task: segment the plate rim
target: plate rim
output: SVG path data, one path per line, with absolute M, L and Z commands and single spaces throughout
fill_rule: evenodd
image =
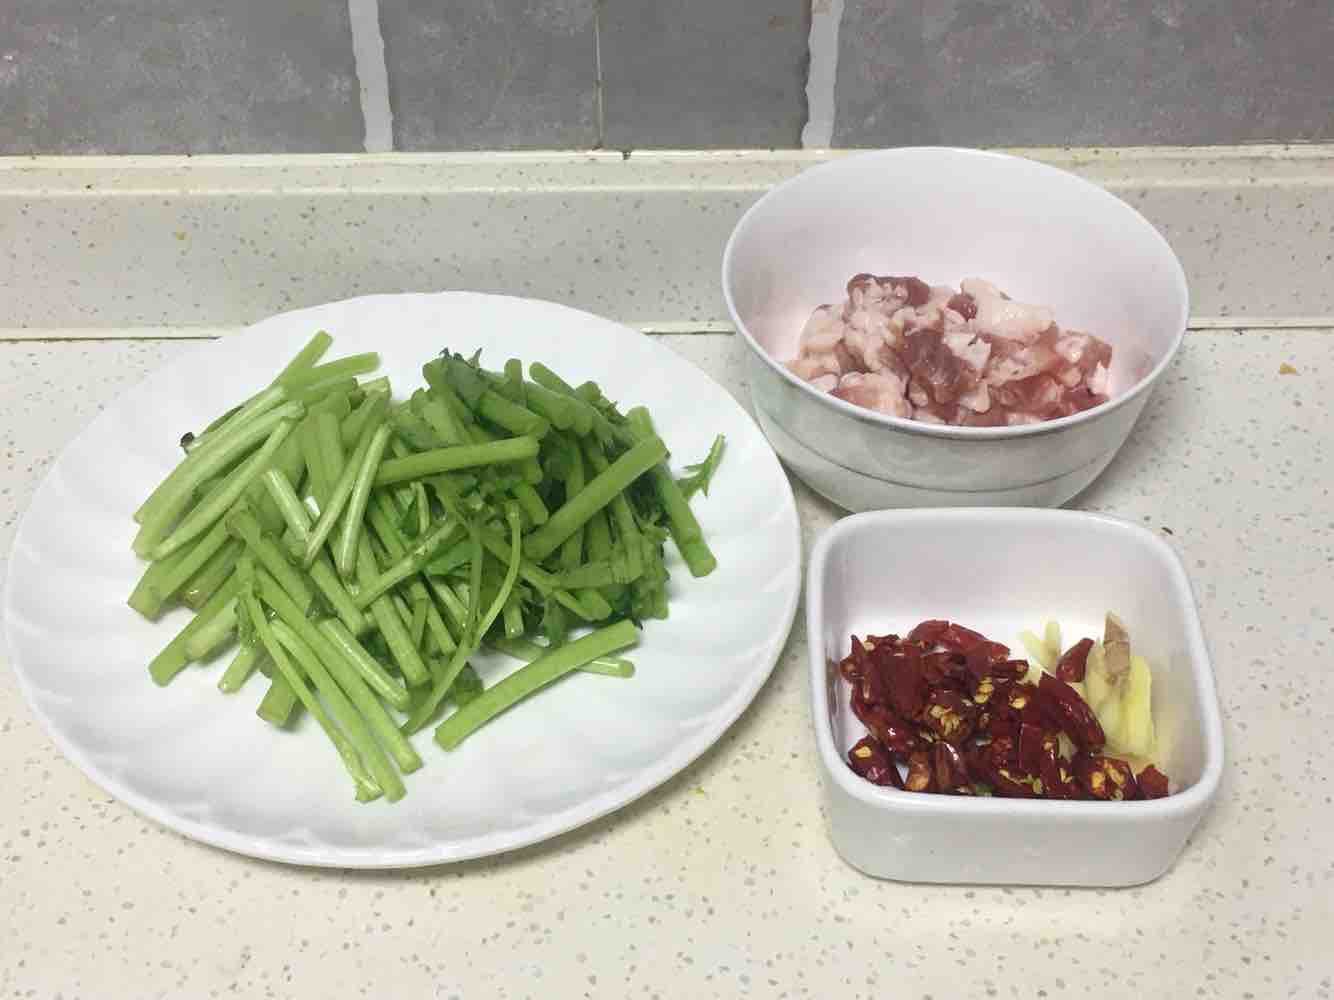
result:
M 753 427 L 784 487 L 775 506 L 789 523 L 797 560 L 783 572 L 790 577 L 782 613 L 753 663 L 759 664 L 715 711 L 717 718 L 646 767 L 637 769 L 624 781 L 577 803 L 501 834 L 490 833 L 413 848 L 371 849 L 274 844 L 270 837 L 241 833 L 187 816 L 128 786 L 99 767 L 54 721 L 42 705 L 27 667 L 21 662 L 14 633 L 14 581 L 24 558 L 20 552 L 41 492 L 48 487 L 66 453 L 114 416 L 116 403 L 165 370 L 185 365 L 222 342 L 253 335 L 258 327 L 278 319 L 350 304 L 409 299 L 476 300 L 537 304 L 575 314 L 583 320 L 618 327 L 626 335 L 652 340 L 643 332 L 585 310 L 544 299 L 460 290 L 427 292 L 374 293 L 272 313 L 222 338 L 212 339 L 151 370 L 116 397 L 63 446 L 37 484 L 19 520 L 10 546 L 3 603 L 4 637 L 11 672 L 30 711 L 63 756 L 100 789 L 145 818 L 188 839 L 246 857 L 303 867 L 366 870 L 394 870 L 441 866 L 505 854 L 544 843 L 591 824 L 638 801 L 685 770 L 718 744 L 750 707 L 772 675 L 791 634 L 803 589 L 801 524 L 790 479 L 755 418 L 705 370 L 680 357 L 721 390 L 727 402 Z

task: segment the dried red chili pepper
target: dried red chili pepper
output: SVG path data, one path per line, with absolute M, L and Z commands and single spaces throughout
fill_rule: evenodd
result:
M 915 730 L 886 707 L 878 705 L 862 705 L 854 707 L 854 713 L 876 740 L 888 750 L 896 755 L 903 756 L 922 748 Z
M 1072 764 L 1074 775 L 1080 786 L 1090 797 L 1101 800 L 1116 801 L 1137 798 L 1139 793 L 1132 770 L 1126 761 L 1081 751 L 1073 757 Z
M 938 641 L 940 636 L 948 629 L 950 622 L 943 620 L 926 620 L 914 627 L 907 635 L 907 640 L 915 642 L 924 642 L 933 645 Z
M 1007 688 L 1004 702 L 997 706 L 997 716 L 1016 722 L 1026 722 L 1039 725 L 1044 721 L 1038 702 L 1038 687 L 1026 682 L 1015 682 Z
M 935 638 L 938 643 L 952 650 L 965 653 L 979 643 L 989 642 L 984 635 L 955 623 L 949 623 L 945 629 Z
M 994 794 L 1001 797 L 1024 798 L 1035 798 L 1038 794 L 1034 786 L 1035 779 L 1017 768 L 1009 766 L 998 766 L 992 763 L 985 775 L 986 782 L 992 789 Z
M 983 640 L 970 647 L 964 655 L 967 668 L 974 676 L 979 677 L 998 674 L 997 666 L 1005 663 L 1009 654 L 1009 648 L 999 643 Z
M 929 687 L 922 674 L 919 654 L 910 649 L 897 656 L 894 665 L 885 672 L 888 702 L 905 719 L 916 720 L 926 703 Z
M 921 664 L 922 674 L 929 687 L 935 688 L 943 687 L 961 691 L 969 690 L 971 680 L 962 655 L 948 651 L 929 653 L 923 656 Z
M 1037 774 L 1040 769 L 1040 763 L 1048 747 L 1054 752 L 1058 746 L 1055 734 L 1039 725 L 1025 722 L 1019 725 L 1018 750 L 1018 758 L 1023 769 L 1028 773 Z
M 957 691 L 937 689 L 929 694 L 924 711 L 924 724 L 941 740 L 958 745 L 963 743 L 973 732 L 978 712 L 972 702 Z
M 942 740 L 934 745 L 932 751 L 932 773 L 936 790 L 949 794 L 974 794 L 968 768 L 964 757 L 958 747 Z
M 988 794 L 1024 798 L 1126 800 L 1168 795 L 1168 778 L 1149 766 L 1136 779 L 1127 762 L 1099 755 L 1105 739 L 1098 721 L 1082 698 L 1060 677 L 1042 674 L 1037 685 L 1024 681 L 1030 670 L 1027 661 L 1008 659 L 1010 649 L 958 624 L 934 619 L 922 622 L 903 639 L 893 635 L 853 638 L 852 653 L 837 665 L 851 687 L 851 708 L 871 734 L 849 751 L 851 769 L 878 784 L 899 784 L 895 761 L 908 764 L 906 789 L 951 794 Z M 1061 657 L 1057 670 L 1072 679 L 1082 673 L 1093 640 L 1082 640 Z M 1061 756 L 1059 733 L 1065 732 L 1080 751 L 1072 761 Z
M 1079 749 L 1094 752 L 1102 748 L 1106 741 L 1101 725 L 1090 707 L 1069 684 L 1045 672 L 1039 680 L 1042 713 L 1052 725 L 1062 730 Z
M 931 757 L 931 753 L 924 751 L 919 751 L 910 755 L 907 763 L 908 773 L 904 781 L 904 788 L 909 791 L 920 792 L 927 792 L 934 791 L 934 781 Z
M 1082 797 L 1081 791 L 1068 763 L 1060 757 L 1059 752 L 1054 743 L 1042 745 L 1037 772 L 1043 787 L 1043 797 L 1055 799 L 1074 799 Z
M 886 704 L 888 700 L 888 684 L 886 678 L 886 673 L 879 663 L 872 661 L 866 666 L 858 682 L 861 692 L 862 699 L 869 704 L 875 705 Z
M 1063 654 L 1058 661 L 1054 673 L 1059 679 L 1067 683 L 1084 681 L 1088 656 L 1093 645 L 1093 640 L 1089 638 L 1083 638 Z
M 903 788 L 902 778 L 896 765 L 885 748 L 872 737 L 868 736 L 858 741 L 848 753 L 848 759 L 851 769 L 860 776 L 877 785 Z
M 1154 799 L 1169 796 L 1169 781 L 1166 775 L 1157 770 L 1152 764 L 1142 770 L 1137 777 L 1137 783 L 1143 799 Z
M 997 680 L 1019 681 L 1029 673 L 1029 662 L 1021 659 L 1004 659 L 991 662 L 990 675 Z

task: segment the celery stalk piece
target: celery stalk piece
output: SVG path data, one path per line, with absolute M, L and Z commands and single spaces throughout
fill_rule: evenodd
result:
M 308 569 L 332 532 L 351 497 L 360 467 L 368 452 L 379 429 L 379 423 L 368 424 L 353 456 L 341 469 L 329 494 L 327 505 L 323 506 L 319 518 L 311 531 L 302 560 L 303 565 Z M 331 475 L 333 470 L 327 469 L 328 459 L 326 455 L 326 469 Z
M 278 424 L 272 431 L 261 448 L 228 476 L 215 490 L 210 492 L 181 522 L 169 535 L 153 547 L 151 555 L 156 559 L 164 558 L 183 545 L 209 529 L 241 496 L 266 468 L 296 423 L 289 420 Z M 146 519 L 145 530 L 149 523 Z
M 243 602 L 253 628 L 273 662 L 277 672 L 291 688 L 305 709 L 316 719 L 334 746 L 353 780 L 359 800 L 368 800 L 385 791 L 361 757 L 358 746 L 343 730 L 312 691 L 289 657 L 287 648 L 280 641 L 253 592 L 244 595 Z M 327 698 L 333 683 L 319 684 L 320 680 L 327 680 L 327 674 L 319 669 L 312 677 Z
M 335 565 L 342 577 L 347 580 L 353 577 L 363 521 L 371 487 L 392 430 L 386 423 L 380 423 L 375 429 L 357 470 L 353 486 L 343 514 L 335 546 Z
M 219 611 L 238 595 L 241 589 L 240 580 L 235 572 L 214 594 L 195 617 L 187 624 L 149 664 L 149 672 L 154 682 L 161 686 L 168 684 L 191 660 L 186 651 L 186 645 L 194 634 L 198 631 Z
M 596 512 L 606 506 L 626 488 L 665 457 L 667 453 L 665 445 L 654 437 L 638 443 L 591 480 L 579 494 L 568 500 L 552 515 L 546 524 L 532 532 L 525 547 L 531 559 L 542 560 Z
M 280 728 L 287 726 L 293 722 L 293 716 L 298 704 L 296 693 L 281 673 L 274 673 L 265 694 L 256 709 L 256 715 L 273 726 Z
M 624 620 L 595 631 L 554 649 L 508 676 L 444 720 L 435 731 L 435 740 L 444 750 L 452 750 L 479 728 L 520 701 L 584 664 L 637 642 L 637 631 L 632 622 Z
M 305 411 L 302 403 L 290 402 L 244 424 L 235 431 L 220 434 L 217 439 L 192 451 L 163 481 L 136 512 L 136 519 L 140 521 L 140 531 L 134 542 L 135 553 L 145 556 L 151 553 L 160 540 L 166 536 L 176 518 L 188 508 L 198 488 L 270 436 L 277 427 L 289 420 L 299 420 Z
M 670 534 L 692 575 L 697 578 L 708 575 L 716 568 L 717 562 L 705 539 L 698 521 L 689 506 L 687 497 L 666 466 L 660 462 L 649 471 L 658 499 L 667 515 Z M 627 414 L 631 427 L 642 440 L 654 437 L 654 429 L 648 411 L 641 407 L 635 407 Z M 707 494 L 707 482 L 702 487 Z
M 521 436 L 480 444 L 454 446 L 416 453 L 404 458 L 394 458 L 383 461 L 377 473 L 374 484 L 382 486 L 452 471 L 510 462 L 535 457 L 539 450 L 539 443 L 535 437 Z
M 258 668 L 267 655 L 257 639 L 241 643 L 236 654 L 219 680 L 218 687 L 221 692 L 228 694 L 238 692 Z

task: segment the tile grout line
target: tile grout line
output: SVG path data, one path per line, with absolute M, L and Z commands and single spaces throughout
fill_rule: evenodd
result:
M 594 32 L 595 85 L 596 149 L 604 149 L 606 140 L 604 92 L 604 85 L 601 49 L 601 30 L 600 25 L 603 6 L 601 0 L 594 4 L 593 28 Z
M 348 0 L 354 60 L 364 125 L 364 150 L 368 153 L 391 152 L 393 148 L 393 122 L 389 96 L 387 67 L 383 38 L 380 26 L 378 0 Z
M 811 24 L 808 41 L 809 61 L 806 90 L 807 104 L 807 120 L 801 132 L 802 148 L 823 148 L 831 147 L 836 115 L 835 90 L 839 48 L 839 32 L 844 10 L 844 0 L 811 0 Z

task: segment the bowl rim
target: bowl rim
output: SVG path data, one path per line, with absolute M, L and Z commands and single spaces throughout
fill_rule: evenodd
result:
M 993 150 L 945 146 L 905 146 L 851 153 L 808 168 L 770 188 L 739 218 L 725 245 L 721 266 L 722 289 L 730 320 L 749 348 L 778 376 L 818 403 L 861 423 L 884 427 L 905 433 L 957 440 L 988 440 L 1036 437 L 1061 431 L 1104 416 L 1129 403 L 1151 389 L 1177 355 L 1187 330 L 1190 304 L 1189 286 L 1181 262 L 1164 236 L 1137 209 L 1108 190 L 1069 171 L 1030 158 Z M 881 413 L 845 401 L 817 389 L 791 372 L 760 344 L 740 317 L 733 297 L 730 277 L 739 238 L 774 201 L 807 182 L 812 175 L 846 169 L 848 164 L 871 159 L 908 159 L 931 155 L 1013 162 L 1084 189 L 1101 199 L 1109 199 L 1165 251 L 1181 294 L 1181 305 L 1172 342 L 1160 361 L 1123 393 L 1080 413 L 1031 424 L 999 427 L 974 427 L 934 424 Z
M 1177 552 L 1155 533 L 1132 521 L 1099 513 L 1042 508 L 1010 507 L 957 507 L 873 511 L 846 516 L 827 528 L 815 542 L 807 568 L 806 591 L 807 648 L 811 683 L 811 717 L 823 770 L 844 794 L 886 814 L 907 813 L 953 819 L 1003 815 L 1010 817 L 1081 822 L 1121 819 L 1141 824 L 1175 820 L 1202 812 L 1215 797 L 1221 783 L 1225 752 L 1222 724 L 1213 669 L 1189 577 Z M 1113 526 L 1131 537 L 1165 564 L 1185 617 L 1185 636 L 1196 697 L 1202 707 L 1200 724 L 1204 746 L 1204 763 L 1199 779 L 1187 789 L 1160 799 L 1117 802 L 1039 800 L 918 794 L 871 784 L 853 773 L 835 744 L 830 721 L 826 659 L 823 646 L 824 570 L 832 551 L 851 531 L 868 524 L 880 531 L 920 526 L 922 522 L 1001 519 L 1066 522 L 1063 532 L 1076 531 L 1093 523 Z

